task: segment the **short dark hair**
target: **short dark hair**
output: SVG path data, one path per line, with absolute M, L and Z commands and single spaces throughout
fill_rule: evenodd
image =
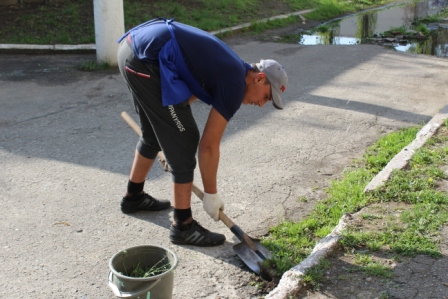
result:
M 253 71 L 257 73 L 261 71 L 259 69 L 256 64 L 256 63 L 252 63 L 250 64 L 252 68 L 252 72 Z

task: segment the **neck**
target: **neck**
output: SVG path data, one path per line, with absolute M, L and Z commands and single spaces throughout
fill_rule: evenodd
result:
M 248 86 L 253 80 L 256 75 L 255 71 L 249 70 L 248 71 L 245 78 L 246 86 L 246 90 Z

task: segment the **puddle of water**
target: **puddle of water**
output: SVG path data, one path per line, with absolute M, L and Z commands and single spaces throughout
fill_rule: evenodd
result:
M 385 8 L 366 11 L 324 24 L 329 29 L 325 32 L 316 32 L 312 34 L 303 34 L 299 44 L 306 45 L 348 45 L 370 43 L 368 40 L 376 35 L 394 28 L 404 27 L 408 29 L 414 29 L 412 22 L 417 18 L 422 18 L 440 13 L 441 10 L 448 5 L 448 0 L 427 0 L 415 3 L 408 3 L 397 6 L 390 6 Z M 432 32 L 431 37 L 422 41 L 414 41 L 402 43 L 390 43 L 396 50 L 437 56 L 442 57 L 448 57 L 448 21 L 426 25 Z

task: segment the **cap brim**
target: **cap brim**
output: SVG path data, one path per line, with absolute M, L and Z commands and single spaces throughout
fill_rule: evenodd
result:
M 283 109 L 283 107 L 280 94 L 279 92 L 275 90 L 271 87 L 272 101 L 275 108 L 281 110 Z

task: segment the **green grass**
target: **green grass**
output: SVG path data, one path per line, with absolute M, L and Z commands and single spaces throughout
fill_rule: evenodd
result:
M 360 266 L 361 266 L 360 270 L 368 275 L 389 278 L 393 276 L 392 274 L 392 270 L 390 266 L 382 265 L 381 263 L 374 261 L 372 255 L 367 254 L 363 253 L 359 253 L 355 255 L 355 263 Z
M 351 2 L 324 0 L 320 0 L 320 6 L 313 11 L 305 15 L 307 19 L 324 21 L 332 18 L 338 16 L 351 12 L 355 11 L 355 8 Z
M 310 288 L 314 290 L 319 290 L 320 285 L 324 280 L 325 271 L 330 267 L 330 263 L 327 260 L 323 259 L 319 261 L 318 265 L 315 266 L 310 268 L 305 271 L 305 274 L 302 280 L 304 285 L 305 286 Z
M 405 26 L 398 27 L 394 27 L 385 32 L 380 34 L 384 37 L 392 37 L 395 35 L 391 32 L 397 32 L 401 35 L 406 35 L 412 39 L 416 37 L 416 35 L 412 33 L 408 32 L 408 30 L 414 30 L 421 33 L 426 37 L 428 37 L 431 35 L 431 31 L 428 29 L 427 24 L 441 21 L 446 16 L 447 8 L 440 13 L 436 15 L 427 16 L 423 18 L 418 18 L 414 19 L 414 20 L 409 28 Z
M 427 35 L 431 32 L 430 31 L 425 24 L 422 23 L 415 26 L 414 30 L 421 32 L 422 34 L 426 36 Z
M 413 22 L 412 24 L 415 25 L 422 23 L 426 24 L 431 23 L 433 23 L 441 21 L 441 15 L 437 14 L 439 15 L 434 15 L 426 16 L 422 18 L 416 18 Z M 446 7 L 441 13 L 442 14 L 446 11 Z
M 321 0 L 315 2 L 319 3 L 313 11 L 305 15 L 306 19 L 325 21 L 333 18 L 339 16 L 373 7 L 384 5 L 394 1 L 374 0 L 370 1 L 366 0 L 343 1 L 325 0 Z
M 444 7 L 446 8 L 442 9 L 440 16 L 443 18 L 448 18 L 448 7 Z
M 309 216 L 299 222 L 285 221 L 270 229 L 270 234 L 262 242 L 274 254 L 271 263 L 275 264 L 279 276 L 293 265 L 297 264 L 309 255 L 315 244 L 323 237 L 330 233 L 344 213 L 352 213 L 375 204 L 380 206 L 393 201 L 401 207 L 388 215 L 383 209 L 376 207 L 377 211 L 361 214 L 360 219 L 375 229 L 358 228 L 350 228 L 346 230 L 340 242 L 341 247 L 350 252 L 362 249 L 365 254 L 355 257 L 360 270 L 369 275 L 390 277 L 391 271 L 387 265 L 382 265 L 372 260 L 369 252 L 384 251 L 394 255 L 409 256 L 424 254 L 434 257 L 440 257 L 438 233 L 441 227 L 448 222 L 448 195 L 437 190 L 438 182 L 447 177 L 439 167 L 448 163 L 448 128 L 444 127 L 414 154 L 408 166 L 404 169 L 394 171 L 390 179 L 379 189 L 369 193 L 363 191 L 372 178 L 404 147 L 414 140 L 420 126 L 403 129 L 384 136 L 367 149 L 362 159 L 345 171 L 341 179 L 332 181 L 330 187 L 326 190 L 327 198 L 317 204 Z M 309 284 L 318 283 L 319 278 L 316 274 L 316 281 Z
M 420 128 L 421 127 L 412 127 L 405 130 L 394 132 L 385 136 L 380 139 L 373 145 L 368 148 L 367 149 L 364 157 L 366 165 L 365 168 L 371 172 L 375 174 L 379 172 L 402 148 L 409 144 L 415 137 Z
M 392 37 L 394 36 L 393 32 L 397 32 L 401 35 L 407 35 L 411 37 L 414 35 L 408 32 L 409 29 L 414 30 L 421 33 L 425 36 L 427 36 L 430 34 L 430 30 L 428 28 L 425 23 L 415 22 L 411 28 L 408 28 L 405 26 L 391 28 L 391 29 L 381 34 L 382 36 L 387 37 Z
M 99 64 L 95 61 L 91 60 L 84 60 L 86 61 L 82 61 L 77 67 L 77 69 L 84 71 L 90 71 L 105 70 L 110 68 L 110 65 L 106 62 Z
M 223 38 L 231 36 L 238 34 L 250 34 L 254 35 L 259 34 L 266 31 L 266 30 L 280 28 L 284 27 L 288 25 L 296 23 L 302 20 L 297 16 L 289 16 L 286 18 L 269 20 L 265 22 L 258 21 L 252 22 L 250 26 L 234 31 L 229 31 L 215 35 L 219 38 Z
M 245 23 L 253 23 L 251 27 L 243 31 L 257 34 L 269 29 L 281 27 L 301 21 L 297 16 L 281 20 L 272 20 L 266 23 L 259 23 L 261 19 L 305 9 L 316 9 L 305 17 L 310 20 L 328 20 L 346 13 L 381 5 L 393 1 L 361 1 L 323 0 L 319 1 L 303 0 L 276 0 L 267 2 L 259 0 L 186 0 L 181 2 L 172 0 L 157 1 L 141 0 L 124 0 L 124 10 L 125 30 L 156 17 L 174 18 L 178 21 L 200 28 L 206 31 L 213 31 Z M 50 2 L 47 6 L 43 5 L 33 10 L 16 10 L 13 19 L 5 21 L 0 28 L 0 43 L 37 44 L 78 44 L 95 43 L 93 4 L 90 0 L 68 0 L 57 3 Z

